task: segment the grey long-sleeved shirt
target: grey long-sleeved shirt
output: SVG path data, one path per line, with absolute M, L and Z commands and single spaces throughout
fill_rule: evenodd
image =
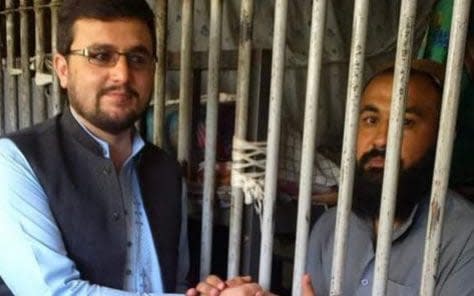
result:
M 436 283 L 435 295 L 474 295 L 474 204 L 453 192 L 449 192 L 446 201 L 444 222 L 440 252 L 438 272 Z M 429 207 L 429 203 L 426 198 L 412 213 L 409 219 L 393 232 L 392 246 L 387 289 L 387 296 L 404 295 L 402 296 L 418 295 L 420 286 L 425 237 Z M 349 233 L 343 288 L 343 295 L 371 295 L 374 273 L 375 253 L 373 231 L 371 222 L 363 220 L 351 213 L 349 224 Z M 336 214 L 336 208 L 332 208 L 320 218 L 313 228 L 308 248 L 307 270 L 310 274 L 318 296 L 329 295 Z

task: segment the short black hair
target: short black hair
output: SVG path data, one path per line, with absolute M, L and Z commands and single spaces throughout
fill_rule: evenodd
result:
M 103 21 L 112 21 L 117 19 L 126 18 L 136 19 L 145 23 L 149 30 L 152 42 L 153 54 L 156 50 L 155 17 L 153 12 L 145 0 L 64 0 L 58 12 L 58 28 L 57 51 L 64 56 L 68 54 L 74 37 L 73 26 L 77 20 L 86 18 L 95 19 Z

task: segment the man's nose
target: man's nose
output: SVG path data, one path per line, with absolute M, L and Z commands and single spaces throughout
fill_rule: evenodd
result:
M 374 143 L 374 147 L 379 149 L 381 148 L 385 148 L 387 144 L 388 128 L 388 122 L 384 123 L 380 123 L 376 129 L 373 142 Z
M 125 56 L 121 55 L 118 59 L 116 63 L 111 69 L 111 78 L 112 78 L 114 82 L 126 82 L 129 80 L 130 72 L 130 67 L 127 60 Z

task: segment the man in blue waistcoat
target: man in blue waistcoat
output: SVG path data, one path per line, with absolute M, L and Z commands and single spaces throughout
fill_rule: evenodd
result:
M 63 113 L 43 123 L 7 136 L 0 141 L 0 276 L 15 295 L 159 295 L 185 290 L 185 279 L 189 263 L 183 183 L 179 165 L 159 148 L 144 141 L 133 126 L 148 106 L 153 85 L 156 41 L 154 15 L 145 0 L 65 0 L 59 11 L 58 53 L 53 56 L 53 64 L 62 87 L 67 90 L 68 104 Z

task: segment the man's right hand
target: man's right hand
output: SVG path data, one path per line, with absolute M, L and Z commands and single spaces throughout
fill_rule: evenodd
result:
M 302 279 L 302 296 L 317 296 L 312 285 L 311 279 L 309 275 L 310 274 L 305 274 Z

